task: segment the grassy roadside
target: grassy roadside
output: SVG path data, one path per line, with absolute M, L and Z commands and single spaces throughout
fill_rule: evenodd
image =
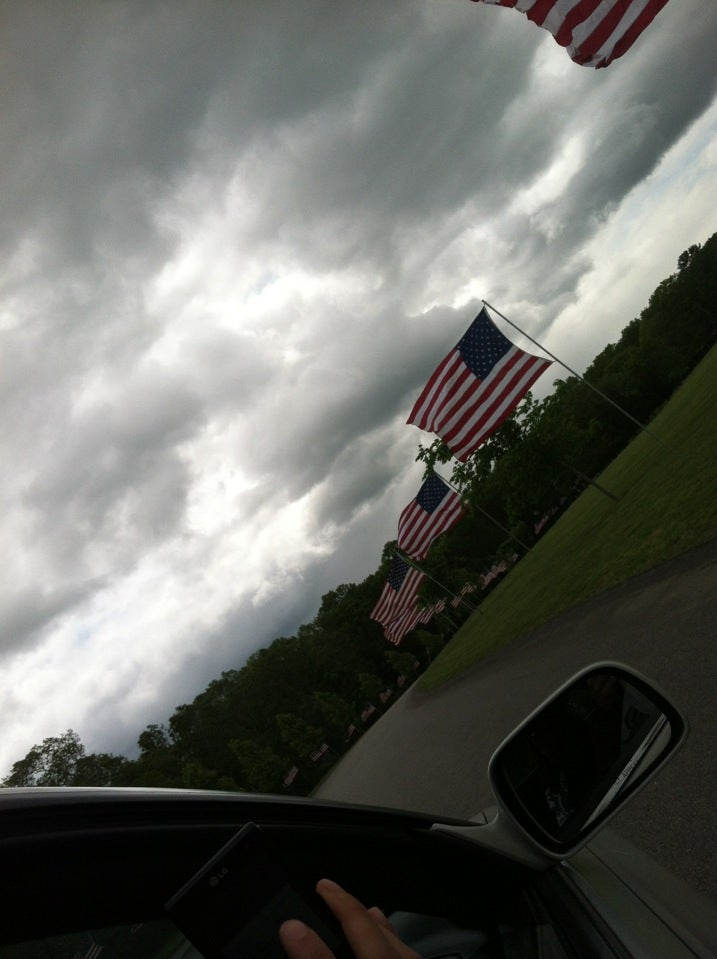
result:
M 649 426 L 650 434 L 640 433 L 597 479 L 604 487 L 621 498 L 617 504 L 592 487 L 587 489 L 487 598 L 478 611 L 461 628 L 417 683 L 420 690 L 429 690 L 460 674 L 489 652 L 530 631 L 566 609 L 717 536 L 717 346 L 689 376 Z

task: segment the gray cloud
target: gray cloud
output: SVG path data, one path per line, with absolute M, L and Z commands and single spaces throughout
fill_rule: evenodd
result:
M 84 600 L 102 585 L 99 581 L 94 581 L 63 589 L 29 588 L 18 592 L 3 603 L 3 616 L 0 625 L 0 657 L 9 654 L 29 648 L 42 640 L 42 631 L 54 622 L 58 617 Z
M 128 536 L 155 537 L 172 528 L 183 503 L 187 480 L 185 469 L 174 448 L 190 431 L 202 408 L 183 385 L 151 369 L 128 376 L 125 381 L 103 383 L 101 397 L 79 409 L 68 410 L 60 422 L 46 424 L 42 453 L 45 461 L 54 465 L 29 486 L 27 502 L 62 532 L 62 550 L 73 552 L 94 539 L 113 539 L 118 547 Z M 52 547 L 53 535 L 49 536 L 48 546 Z
M 415 399 L 439 360 L 454 346 L 473 316 L 466 321 L 466 313 L 438 308 L 422 319 L 422 337 L 416 336 L 416 319 L 400 315 L 400 303 L 383 310 L 381 316 L 371 318 L 334 315 L 311 327 L 308 337 L 316 344 L 304 362 L 297 365 L 261 418 L 249 422 L 245 442 L 253 451 L 253 460 L 260 471 L 281 475 L 283 488 L 298 497 L 332 471 L 342 457 L 345 463 L 351 449 L 363 441 L 372 442 L 372 434 L 394 418 L 407 419 Z M 338 325 L 342 332 L 340 338 L 333 337 L 330 330 Z M 414 435 L 417 448 L 418 434 L 415 428 L 405 427 Z

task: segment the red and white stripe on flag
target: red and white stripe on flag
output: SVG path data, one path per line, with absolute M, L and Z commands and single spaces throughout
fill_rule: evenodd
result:
M 564 47 L 572 60 L 579 65 L 603 69 L 627 51 L 665 5 L 668 0 L 475 0 L 486 4 L 511 7 L 524 14 L 534 23 L 550 32 L 558 44 Z
M 407 609 L 395 619 L 390 622 L 384 629 L 384 636 L 397 646 L 403 638 L 420 623 L 425 624 L 430 622 L 439 603 L 431 606 L 423 608 L 416 607 Z
M 508 417 L 551 361 L 525 352 L 516 346 L 502 334 L 488 316 L 484 307 L 455 347 L 442 361 L 432 375 L 415 403 L 407 422 L 439 436 L 458 460 L 465 461 Z
M 421 620 L 422 610 L 415 606 L 412 608 L 407 609 L 385 626 L 384 633 L 387 640 L 395 645 L 399 645 L 401 641 Z
M 407 568 L 404 575 L 398 583 L 394 564 L 377 603 L 371 613 L 370 618 L 382 624 L 388 623 L 406 609 L 414 607 L 418 591 L 425 577 L 424 573 L 404 564 Z
M 449 529 L 460 519 L 464 512 L 460 496 L 433 473 L 423 484 L 418 494 L 404 509 L 399 517 L 397 546 L 416 560 L 423 559 L 428 553 L 431 545 L 438 536 Z
M 426 607 L 420 610 L 418 622 L 426 624 L 430 622 L 433 617 L 435 613 L 435 605 L 431 605 L 433 606 Z

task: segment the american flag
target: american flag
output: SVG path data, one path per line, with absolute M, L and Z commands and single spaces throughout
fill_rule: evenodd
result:
M 573 61 L 580 65 L 596 68 L 604 68 L 627 51 L 665 5 L 668 0 L 475 0 L 488 4 L 514 8 L 523 13 L 538 26 L 546 29 L 552 34 L 557 43 L 564 47 Z
M 483 308 L 456 346 L 437 367 L 414 405 L 407 422 L 438 435 L 459 461 L 465 461 L 504 421 L 551 362 L 523 351 L 501 333 Z
M 416 497 L 405 507 L 399 517 L 397 546 L 413 558 L 419 560 L 425 558 L 433 541 L 442 533 L 452 527 L 464 513 L 459 494 L 454 491 L 436 474 L 431 474 L 423 483 Z
M 506 562 L 502 561 L 493 565 L 487 574 L 482 574 L 482 588 L 485 588 L 491 582 L 506 572 L 508 568 Z
M 425 624 L 429 623 L 433 617 L 435 613 L 435 605 L 431 605 L 420 610 L 418 622 Z
M 395 645 L 399 644 L 404 637 L 420 623 L 427 624 L 432 620 L 438 604 L 420 608 L 416 605 L 405 610 L 384 627 L 384 636 Z
M 372 703 L 367 703 L 360 714 L 362 722 L 366 722 L 370 717 L 376 710 L 376 708 Z
M 310 755 L 310 759 L 312 762 L 316 762 L 324 756 L 329 749 L 328 743 L 323 743 Z
M 444 611 L 446 607 L 446 600 L 442 598 L 432 605 L 428 607 L 423 608 L 420 612 L 419 622 L 424 623 L 429 623 L 435 615 Z
M 284 786 L 288 786 L 292 784 L 296 778 L 299 772 L 298 766 L 294 765 L 290 769 L 285 776 L 283 782 Z
M 91 939 L 91 944 L 87 951 L 83 954 L 78 951 L 74 954 L 73 959 L 97 959 L 102 951 L 103 947 Z
M 425 578 L 425 574 L 417 570 L 396 555 L 393 561 L 385 584 L 380 597 L 369 618 L 386 625 L 404 610 L 415 605 L 416 596 L 421 584 Z
M 397 646 L 407 634 L 413 630 L 418 623 L 423 621 L 421 618 L 425 611 L 415 606 L 405 610 L 384 627 L 384 635 L 388 641 Z
M 459 592 L 451 601 L 451 606 L 457 608 L 461 602 L 464 602 L 464 597 L 468 594 L 474 592 L 477 588 L 476 584 L 466 583 L 461 588 Z

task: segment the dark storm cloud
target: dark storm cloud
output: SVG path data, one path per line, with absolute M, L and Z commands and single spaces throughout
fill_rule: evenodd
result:
M 42 639 L 42 631 L 64 613 L 83 601 L 101 586 L 100 582 L 94 581 L 63 589 L 48 589 L 41 586 L 34 588 L 16 592 L 7 603 L 3 603 L 3 615 L 0 624 L 0 657 L 16 652 L 21 649 L 27 650 Z
M 359 85 L 376 52 L 392 44 L 399 31 L 412 27 L 407 4 L 396 4 L 393 14 L 379 13 L 377 3 L 351 4 L 337 12 L 336 4 L 286 4 L 280 16 L 260 2 L 226 5 L 205 3 L 95 4 L 32 1 L 4 6 L 4 87 L 8 100 L 3 119 L 7 153 L 2 175 L 4 214 L 0 235 L 13 244 L 19 235 L 41 234 L 47 242 L 58 242 L 64 259 L 82 263 L 102 255 L 104 246 L 128 254 L 139 241 L 146 257 L 161 239 L 153 230 L 152 213 L 192 156 L 210 170 L 212 155 L 245 149 L 255 135 Z
M 402 61 L 399 54 L 391 60 L 383 90 L 380 70 L 369 109 L 361 110 L 357 101 L 371 95 L 357 90 L 355 103 L 330 103 L 310 118 L 299 116 L 265 144 L 268 166 L 255 182 L 251 168 L 245 171 L 259 196 L 256 221 L 246 235 L 260 242 L 269 235 L 290 249 L 301 245 L 303 261 L 320 268 L 334 268 L 357 262 L 379 271 L 387 282 L 402 283 L 401 270 L 412 245 L 429 244 L 430 232 L 460 209 L 473 211 L 476 221 L 495 218 L 496 239 L 507 246 L 514 267 L 509 278 L 538 300 L 559 300 L 573 288 L 590 263 L 573 253 L 638 182 L 652 171 L 670 145 L 676 141 L 713 98 L 717 83 L 709 56 L 694 56 L 696 44 L 706 53 L 717 40 L 714 21 L 705 10 L 700 27 L 680 21 L 669 35 L 670 58 L 639 60 L 605 73 L 594 84 L 588 71 L 566 80 L 532 82 L 530 47 L 492 50 L 479 32 L 471 33 L 461 18 L 439 37 L 412 37 L 423 55 Z M 558 201 L 548 203 L 539 217 L 504 212 L 515 192 L 537 178 L 563 150 L 576 131 L 583 136 L 584 160 Z M 659 44 L 662 35 L 648 35 L 643 42 Z
M 612 77 L 607 102 L 600 103 L 595 92 L 588 98 L 586 109 L 599 117 L 590 159 L 572 179 L 569 191 L 554 205 L 553 216 L 565 226 L 560 240 L 568 248 L 572 248 L 612 210 L 634 186 L 652 172 L 665 153 L 685 132 L 712 100 L 717 89 L 717 76 L 711 63 L 705 57 L 695 57 L 694 47 L 696 27 L 688 22 L 684 26 L 684 44 L 670 47 L 670 57 L 637 64 L 629 89 L 624 89 L 619 74 Z M 717 43 L 717 25 L 705 17 L 699 43 L 711 48 Z M 576 215 L 577 209 L 588 212 L 587 220 Z
M 229 331 L 211 330 L 196 333 L 180 345 L 179 358 L 172 366 L 145 356 L 153 344 L 145 334 L 151 325 L 97 322 L 95 300 L 71 321 L 60 309 L 52 313 L 55 324 L 40 318 L 17 333 L 7 345 L 8 373 L 3 382 L 6 448 L 15 450 L 11 468 L 18 479 L 16 505 L 25 512 L 25 523 L 33 541 L 40 544 L 51 590 L 84 600 L 84 582 L 99 569 L 116 577 L 134 565 L 144 549 L 176 535 L 182 526 L 191 475 L 188 461 L 178 448 L 202 430 L 210 418 L 225 413 L 235 417 L 253 402 L 254 391 L 270 387 L 271 368 L 253 342 Z M 28 615 L 41 626 L 47 583 L 37 582 L 13 600 L 18 613 L 5 621 L 22 621 L 24 604 Z
M 162 377 L 160 370 L 149 369 L 142 374 L 130 374 L 124 381 L 103 383 L 99 396 L 68 410 L 59 422 L 46 424 L 43 448 L 44 460 L 54 465 L 29 485 L 26 501 L 40 516 L 50 553 L 66 553 L 79 560 L 84 545 L 104 541 L 108 547 L 121 549 L 130 541 L 160 538 L 173 532 L 183 507 L 188 481 L 186 470 L 174 447 L 192 431 L 202 410 L 196 398 L 174 376 Z
M 279 20 L 256 4 L 215 8 L 208 18 L 202 5 L 132 8 L 34 4 L 14 8 L 12 63 L 19 100 L 7 123 L 17 129 L 16 151 L 2 179 L 7 206 L 4 228 L 9 243 L 21 235 L 41 238 L 45 270 L 73 261 L 77 268 L 102 260 L 109 250 L 130 260 L 139 247 L 146 268 L 168 255 L 173 238 L 153 220 L 158 208 L 189 169 L 201 170 L 201 176 L 228 177 L 232 165 L 260 145 L 274 155 L 268 164 L 262 159 L 260 218 L 246 239 L 281 233 L 287 245 L 295 242 L 298 217 L 306 255 L 324 258 L 335 246 L 357 204 L 382 210 L 382 226 L 373 225 L 373 240 L 399 232 L 402 218 L 419 219 L 432 211 L 458 205 L 463 200 L 466 163 L 482 178 L 494 208 L 502 193 L 491 189 L 523 162 L 513 140 L 483 136 L 526 82 L 529 45 L 522 39 L 510 53 L 490 46 L 492 31 L 472 34 L 461 27 L 467 11 L 456 1 L 455 18 L 447 30 L 431 29 L 423 9 L 400 3 L 389 13 L 374 4 L 321 7 L 290 5 Z M 536 159 L 549 148 L 544 124 L 536 122 L 532 150 Z M 359 244 L 349 243 L 343 258 L 356 254 Z M 453 75 L 466 77 L 456 92 Z
M 513 49 L 490 47 L 491 34 L 467 31 L 461 16 L 441 32 L 422 34 L 408 32 L 403 43 L 376 63 L 365 85 L 328 101 L 311 114 L 299 114 L 260 139 L 262 163 L 239 165 L 240 175 L 250 181 L 256 219 L 246 222 L 245 240 L 261 243 L 268 239 L 290 249 L 300 248 L 303 262 L 324 270 L 366 263 L 390 278 L 395 275 L 413 229 L 447 219 L 467 202 L 476 202 L 482 215 L 497 211 L 511 194 L 513 185 L 548 161 L 561 127 L 559 115 L 547 116 L 539 107 L 543 96 L 531 94 L 536 106 L 521 125 L 500 126 L 515 99 L 525 93 L 530 73 L 530 47 L 519 40 Z M 455 12 L 466 13 L 458 3 Z
M 472 312 L 435 309 L 420 322 L 399 314 L 400 304 L 395 304 L 379 318 L 341 317 L 332 314 L 326 325 L 339 322 L 343 331 L 341 339 L 323 337 L 321 328 L 312 327 L 312 336 L 317 343 L 312 354 L 294 368 L 281 385 L 280 409 L 269 405 L 262 419 L 248 422 L 245 440 L 259 471 L 282 475 L 282 487 L 289 495 L 299 497 L 332 472 L 339 457 L 346 455 L 351 446 L 398 417 L 406 420 L 417 395 L 438 361 L 453 347 L 473 318 Z M 272 422 L 272 430 L 266 431 L 265 422 Z
M 399 316 L 399 304 L 386 311 L 382 321 L 371 323 L 372 336 L 365 336 L 360 318 L 345 324 L 340 352 L 327 338 L 317 337 L 324 346 L 293 382 L 293 389 L 284 383 L 282 396 L 295 398 L 282 404 L 282 415 L 271 416 L 272 428 L 270 435 L 259 423 L 246 443 L 252 448 L 259 473 L 281 477 L 281 483 L 268 483 L 243 499 L 245 509 L 254 508 L 288 496 L 298 498 L 316 489 L 312 507 L 314 530 L 334 526 L 347 527 L 358 511 L 377 502 L 415 459 L 419 444 L 429 445 L 433 437 L 406 423 L 411 407 L 436 365 L 456 343 L 482 306 L 477 302 L 459 310 L 435 309 L 420 318 Z M 362 356 L 358 368 L 354 357 Z
M 384 496 L 391 485 L 404 470 L 414 452 L 408 430 L 401 441 L 397 441 L 394 431 L 388 428 L 378 429 L 372 433 L 363 435 L 348 443 L 342 453 L 337 456 L 313 505 L 313 517 L 315 528 L 319 530 L 326 525 L 346 526 L 354 520 L 358 511 L 373 504 Z
M 170 254 L 174 238 L 153 217 L 174 186 L 195 169 L 223 181 L 260 147 L 262 163 L 247 171 L 258 217 L 243 227 L 244 240 L 300 249 L 303 263 L 334 267 L 359 262 L 379 266 L 386 279 L 400 283 L 406 246 L 416 242 L 415 232 L 469 204 L 480 218 L 496 216 L 519 186 L 539 174 L 562 145 L 567 114 L 584 124 L 592 112 L 587 72 L 559 82 L 533 82 L 533 53 L 543 36 L 496 11 L 455 0 L 437 26 L 426 7 L 397 3 L 390 12 L 376 4 L 288 5 L 279 19 L 259 3 L 213 7 L 209 18 L 204 4 L 134 7 L 28 3 L 12 7 L 12 73 L 17 104 L 6 121 L 18 134 L 1 180 L 7 205 L 3 224 L 9 242 L 24 234 L 44 237 L 41 255 L 50 271 L 72 258 L 78 269 L 114 250 L 132 263 L 134 250 L 143 250 L 139 273 Z M 685 42 L 671 37 L 671 58 L 640 72 L 620 67 L 602 74 L 597 92 L 612 87 L 609 107 L 596 109 L 597 122 L 591 121 L 591 160 L 553 211 L 562 231 L 543 251 L 534 247 L 535 224 L 509 218 L 502 227 L 537 296 L 552 296 L 581 273 L 579 263 L 557 287 L 546 269 L 594 230 L 596 221 L 653 167 L 662 152 L 710 100 L 716 85 L 709 57 L 693 56 L 696 27 L 680 22 Z M 705 14 L 704 50 L 713 45 L 715 28 Z M 640 43 L 658 43 L 650 32 Z

